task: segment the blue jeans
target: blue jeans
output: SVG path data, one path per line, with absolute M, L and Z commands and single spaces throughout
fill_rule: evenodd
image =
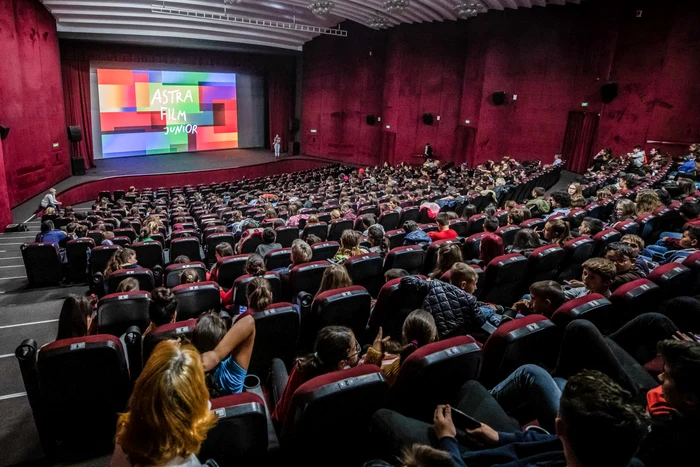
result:
M 503 409 L 509 414 L 516 417 L 522 425 L 537 418 L 540 425 L 551 433 L 555 433 L 555 420 L 558 414 L 561 391 L 554 379 L 547 371 L 537 365 L 527 364 L 520 367 L 503 381 L 489 391 Z

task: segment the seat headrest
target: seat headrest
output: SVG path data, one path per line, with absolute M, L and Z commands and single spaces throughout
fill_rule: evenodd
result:
M 369 294 L 365 288 L 361 286 L 350 286 L 348 287 L 340 288 L 336 289 L 328 290 L 322 293 L 315 297 L 314 302 L 320 303 L 327 300 L 331 301 L 333 300 L 342 298 L 366 295 L 369 296 Z
M 263 406 L 265 405 L 262 399 L 257 394 L 249 392 L 242 392 L 242 393 L 224 396 L 209 400 L 211 403 L 211 410 L 221 409 L 222 408 L 233 407 L 245 404 L 257 403 Z
M 657 285 L 648 279 L 642 278 L 624 284 L 617 288 L 611 296 L 611 300 L 626 299 L 631 299 L 651 290 L 660 289 Z

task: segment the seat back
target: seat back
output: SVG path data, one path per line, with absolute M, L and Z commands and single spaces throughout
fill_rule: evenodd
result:
M 184 284 L 176 286 L 172 290 L 179 303 L 177 314 L 177 320 L 183 320 L 197 318 L 200 314 L 210 310 L 219 311 L 221 307 L 220 289 L 217 283 L 209 281 L 192 284 Z
M 410 220 L 418 222 L 420 217 L 420 212 L 419 207 L 415 206 L 410 206 L 402 209 L 399 220 L 397 226 L 401 228 L 405 222 Z
M 37 425 L 47 429 L 41 439 L 50 439 L 57 451 L 72 454 L 94 451 L 100 452 L 111 448 L 116 427 L 117 415 L 125 410 L 131 388 L 124 350 L 119 339 L 113 336 L 100 334 L 86 337 L 59 340 L 42 347 L 38 352 L 37 371 L 41 397 L 41 416 L 46 422 Z
M 248 373 L 264 377 L 268 374 L 273 358 L 280 358 L 289 368 L 292 364 L 294 359 L 300 331 L 300 318 L 299 313 L 293 305 L 287 302 L 279 302 L 268 306 L 264 311 L 253 314 L 256 332 L 252 356 L 249 364 Z
M 325 268 L 329 267 L 331 263 L 325 261 L 315 261 L 297 265 L 290 270 L 289 279 L 289 286 L 291 297 L 285 297 L 289 299 L 296 297 L 298 293 L 303 291 L 313 295 L 318 291 Z
M 200 250 L 201 246 L 199 240 L 193 237 L 184 237 L 182 238 L 176 238 L 171 240 L 170 247 L 170 262 L 174 261 L 179 256 L 184 255 L 188 257 L 190 261 L 197 262 L 201 261 L 201 255 Z
M 464 242 L 462 248 L 463 258 L 466 260 L 474 259 L 478 259 L 480 255 L 480 245 L 481 239 L 486 235 L 485 231 L 471 235 Z
M 275 269 L 287 268 L 291 263 L 291 248 L 280 248 L 282 249 L 277 249 L 267 252 L 264 259 L 266 268 L 267 270 L 271 271 Z
M 135 230 L 129 227 L 130 228 L 115 228 L 113 231 L 115 236 L 129 237 L 130 242 L 134 243 L 137 237 L 137 234 Z
M 199 455 L 200 459 L 213 459 L 219 465 L 247 465 L 255 463 L 267 453 L 268 445 L 268 428 L 264 401 L 256 394 L 248 392 L 216 398 L 211 400 L 211 410 L 218 416 L 219 421 L 207 434 L 206 440 L 202 444 Z
M 86 280 L 88 271 L 88 251 L 91 251 L 95 246 L 95 242 L 90 238 L 80 238 L 78 239 L 68 241 L 66 245 L 66 255 L 68 262 L 70 278 L 75 282 L 83 282 Z
M 592 257 L 597 257 L 604 256 L 607 245 L 614 242 L 619 242 L 621 238 L 621 233 L 614 229 L 606 229 L 593 236 L 593 240 L 595 244 L 592 254 Z
M 294 226 L 282 226 L 275 229 L 277 237 L 276 236 L 276 241 L 282 245 L 282 247 L 287 248 L 291 247 L 294 240 L 299 238 L 299 231 L 298 227 Z
M 513 244 L 515 239 L 516 234 L 521 230 L 519 226 L 512 225 L 510 226 L 500 227 L 496 232 L 497 235 L 501 236 L 504 246 L 508 246 Z
M 343 452 L 343 463 L 353 464 L 355 458 L 362 459 L 364 454 L 358 446 L 351 450 L 347 450 L 347 440 L 367 432 L 371 417 L 379 408 L 383 407 L 388 393 L 388 387 L 380 369 L 373 365 L 362 365 L 352 368 L 325 374 L 312 379 L 301 385 L 294 393 L 282 431 L 281 441 L 283 446 L 293 452 L 302 451 L 305 459 L 313 464 L 327 460 L 339 452 Z M 315 448 L 310 451 L 302 440 L 314 439 Z
M 402 246 L 392 249 L 386 257 L 384 264 L 384 272 L 385 272 L 393 268 L 405 269 L 409 274 L 419 274 L 422 270 L 425 256 L 425 252 L 419 245 L 413 245 L 409 246 Z
M 252 253 L 256 251 L 257 247 L 263 243 L 262 236 L 263 229 L 258 228 L 254 229 L 250 229 L 246 230 L 241 238 L 238 248 L 241 254 Z
M 404 238 L 406 234 L 405 230 L 401 228 L 401 229 L 392 230 L 385 232 L 385 237 L 389 242 L 389 249 L 393 249 L 403 245 Z
M 487 340 L 483 348 L 483 364 L 480 380 L 488 387 L 501 381 L 521 365 L 529 363 L 537 364 L 545 368 L 552 368 L 557 358 L 560 334 L 555 324 L 542 315 L 530 315 L 503 324 L 497 328 Z
M 142 344 L 142 360 L 144 367 L 156 345 L 163 340 L 175 340 L 179 339 L 186 340 L 191 340 L 196 324 L 196 319 L 188 319 L 166 324 L 156 328 L 143 337 Z
M 620 325 L 641 314 L 657 311 L 663 295 L 660 287 L 653 282 L 647 279 L 636 279 L 617 288 L 610 298 L 615 308 L 616 325 Z
M 89 231 L 88 232 L 88 237 L 93 239 L 96 245 L 100 245 L 102 242 L 104 238 L 103 237 L 103 232 L 100 230 L 91 230 Z
M 380 215 L 378 219 L 378 223 L 384 227 L 385 232 L 391 230 L 396 229 L 399 219 L 399 213 L 395 211 L 389 211 L 391 212 L 386 212 Z
M 164 287 L 171 288 L 181 284 L 181 275 L 183 271 L 191 269 L 197 272 L 199 281 L 201 282 L 206 281 L 206 269 L 203 262 L 193 262 L 189 263 L 173 264 L 165 268 L 164 283 Z
M 130 291 L 132 292 L 115 293 L 107 295 L 99 300 L 97 310 L 97 329 L 100 334 L 110 334 L 116 336 L 120 336 L 125 333 L 128 328 L 132 326 L 137 326 L 143 334 L 150 324 L 149 313 L 150 293 L 146 291 Z
M 130 277 L 136 279 L 139 283 L 139 290 L 142 291 L 150 292 L 155 286 L 153 273 L 149 269 L 143 268 L 136 268 L 132 269 L 123 269 L 115 271 L 109 275 L 108 282 L 108 292 L 111 294 L 116 293 L 120 283 L 125 279 Z
M 625 220 L 627 221 L 617 222 L 614 228 L 622 235 L 632 234 L 636 234 L 639 229 L 639 225 L 633 220 Z
M 209 265 L 213 265 L 216 261 L 216 246 L 221 243 L 229 243 L 233 247 L 235 244 L 234 236 L 229 233 L 214 233 L 206 237 L 206 258 Z
M 688 295 L 691 276 L 691 269 L 679 263 L 669 263 L 667 264 L 658 266 L 649 274 L 648 279 L 655 283 L 661 288 L 664 299 L 671 298 L 682 295 Z
M 424 259 L 423 264 L 422 273 L 426 275 L 430 274 L 436 266 L 437 259 L 437 255 L 438 251 L 442 246 L 454 244 L 459 245 L 460 241 L 455 238 L 453 239 L 438 240 L 431 243 L 426 250 Z
M 548 245 L 537 248 L 533 251 L 527 259 L 528 264 L 526 276 L 529 283 L 545 280 L 553 280 L 556 276 L 556 272 L 563 262 L 565 255 L 565 250 L 557 245 Z
M 576 319 L 585 319 L 592 322 L 605 335 L 609 333 L 612 329 L 613 317 L 614 309 L 612 303 L 602 295 L 593 293 L 566 302 L 556 310 L 550 319 L 563 331 L 569 323 Z
M 480 214 L 475 214 L 470 217 L 468 221 L 468 228 L 466 236 L 470 236 L 478 233 L 483 232 L 483 224 L 487 216 L 482 213 Z
M 544 219 L 537 218 L 533 218 L 524 221 L 520 224 L 521 230 L 526 228 L 541 231 L 543 231 L 547 221 Z
M 383 283 L 383 259 L 379 253 L 369 253 L 361 255 L 355 256 L 346 259 L 344 263 L 350 277 L 355 285 L 364 287 L 373 297 L 377 295 Z
M 383 335 L 398 336 L 402 335 L 402 326 L 407 316 L 416 309 L 422 308 L 426 293 L 423 292 L 405 289 L 400 286 L 401 278 L 396 278 L 389 281 L 384 284 L 380 290 L 374 307 L 371 312 L 368 327 L 368 331 L 370 335 L 376 335 L 379 327 L 383 327 Z
M 458 391 L 466 381 L 477 379 L 481 370 L 482 358 L 481 350 L 472 336 L 459 336 L 425 345 L 413 352 L 402 364 L 396 380 L 390 391 L 390 403 L 403 415 L 419 419 L 429 419 L 434 412 L 436 405 L 456 400 Z
M 106 246 L 97 246 L 92 249 L 89 261 L 90 272 L 91 276 L 97 273 L 102 273 L 105 269 L 107 264 L 116 251 L 120 250 L 120 246 L 116 245 L 110 245 Z
M 250 254 L 241 254 L 223 258 L 220 262 L 217 274 L 217 281 L 220 286 L 226 289 L 230 289 L 232 286 L 235 279 L 245 274 L 245 265 Z
M 346 230 L 351 230 L 353 227 L 353 221 L 350 219 L 337 219 L 331 221 L 329 225 L 329 231 L 327 239 L 330 241 L 334 241 L 339 242 L 343 232 Z
M 21 250 L 28 281 L 30 287 L 37 287 L 54 286 L 60 284 L 63 279 L 62 263 L 59 254 L 59 249 L 58 244 L 52 243 L 30 243 L 21 245 Z
M 136 252 L 137 260 L 140 266 L 152 270 L 157 266 L 164 267 L 163 249 L 162 244 L 156 241 L 150 242 L 136 242 L 130 247 Z
M 340 247 L 339 243 L 335 241 L 326 241 L 322 242 L 311 244 L 312 256 L 311 261 L 319 261 L 331 259 L 335 256 L 338 251 Z
M 700 252 L 696 252 L 684 259 L 683 263 L 682 263 L 685 267 L 689 268 L 691 272 L 689 282 L 689 290 L 688 295 L 697 295 L 700 291 Z
M 516 299 L 524 279 L 528 263 L 526 258 L 519 254 L 509 254 L 496 257 L 487 265 L 485 272 L 484 285 L 478 296 L 480 301 L 488 302 L 506 306 L 512 305 Z
M 113 244 L 122 247 L 130 247 L 131 243 L 131 241 L 128 237 L 124 236 L 115 236 L 112 240 Z
M 567 215 L 565 220 L 569 223 L 571 229 L 578 229 L 581 224 L 583 220 L 587 215 L 587 211 L 583 209 L 572 209 L 568 215 Z
M 246 274 L 237 278 L 234 282 L 233 287 L 234 291 L 233 298 L 233 304 L 240 306 L 247 306 L 248 304 L 246 293 L 246 287 L 256 276 Z M 276 272 L 268 272 L 261 276 L 269 282 L 273 297 L 273 304 L 281 300 L 282 288 L 280 277 Z
M 557 272 L 558 281 L 577 279 L 581 278 L 582 264 L 591 257 L 595 243 L 593 239 L 584 236 L 573 239 L 564 244 L 565 255 L 559 270 Z
M 305 226 L 303 230 L 303 238 L 307 238 L 309 234 L 310 235 L 315 235 L 319 237 L 323 242 L 327 237 L 328 227 L 325 222 L 320 222 L 318 223 Z
M 312 348 L 317 332 L 324 327 L 332 325 L 339 325 L 348 327 L 353 330 L 357 339 L 362 342 L 370 313 L 371 303 L 371 296 L 364 287 L 355 285 L 348 287 L 330 290 L 324 292 L 315 297 L 309 315 L 302 317 L 301 344 L 302 348 Z

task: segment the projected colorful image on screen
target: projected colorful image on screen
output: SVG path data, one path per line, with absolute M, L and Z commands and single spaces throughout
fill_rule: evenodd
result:
M 238 148 L 238 132 L 236 86 L 236 75 L 229 73 L 214 73 L 137 70 L 97 69 L 102 149 L 104 158 L 234 148 Z

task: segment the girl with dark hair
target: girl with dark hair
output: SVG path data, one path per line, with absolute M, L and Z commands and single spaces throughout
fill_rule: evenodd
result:
M 378 252 L 383 259 L 389 251 L 389 241 L 385 238 L 384 233 L 377 225 L 372 225 L 368 230 L 368 240 L 371 246 L 369 250 L 371 252 Z
M 433 279 L 440 279 L 444 273 L 450 270 L 453 265 L 463 260 L 461 250 L 459 246 L 455 244 L 450 244 L 448 245 L 444 245 L 440 247 L 437 253 L 436 266 L 430 276 Z
M 272 291 L 268 280 L 262 277 L 256 277 L 246 285 L 246 294 L 248 305 L 248 310 L 255 312 L 260 312 L 272 304 L 273 300 Z
M 417 308 L 406 317 L 402 329 L 402 338 L 400 343 L 390 340 L 390 336 L 383 337 L 381 326 L 373 344 L 364 358 L 364 364 L 373 364 L 381 367 L 382 371 L 389 386 L 393 385 L 396 380 L 401 366 L 414 351 L 423 346 L 438 340 L 438 333 L 434 318 L 429 312 Z M 381 366 L 385 353 L 400 356 L 390 364 Z
M 516 233 L 513 245 L 506 247 L 506 253 L 519 253 L 527 257 L 531 254 L 533 250 L 541 246 L 539 235 L 532 229 L 522 229 Z
M 316 338 L 313 355 L 306 358 L 298 359 L 293 368 L 283 393 L 278 402 L 272 415 L 272 420 L 279 427 L 283 426 L 289 410 L 294 392 L 305 382 L 320 375 L 356 366 L 359 362 L 361 351 L 361 347 L 350 328 L 342 326 L 327 326 L 319 331 Z
M 245 265 L 245 273 L 254 276 L 263 276 L 266 272 L 265 264 L 263 259 L 260 255 L 256 254 L 251 254 L 248 258 Z
M 352 286 L 353 284 L 347 270 L 343 264 L 332 264 L 324 270 L 320 286 L 315 296 L 317 296 L 325 291 L 347 287 Z
M 93 303 L 89 297 L 70 295 L 64 302 L 60 314 L 58 322 L 58 330 L 56 340 L 88 336 L 91 332 L 91 327 L 94 316 L 94 310 Z
M 557 218 L 548 221 L 545 225 L 544 232 L 543 231 L 544 238 L 552 243 L 563 247 L 566 242 L 572 239 L 568 222 L 567 222 Z

